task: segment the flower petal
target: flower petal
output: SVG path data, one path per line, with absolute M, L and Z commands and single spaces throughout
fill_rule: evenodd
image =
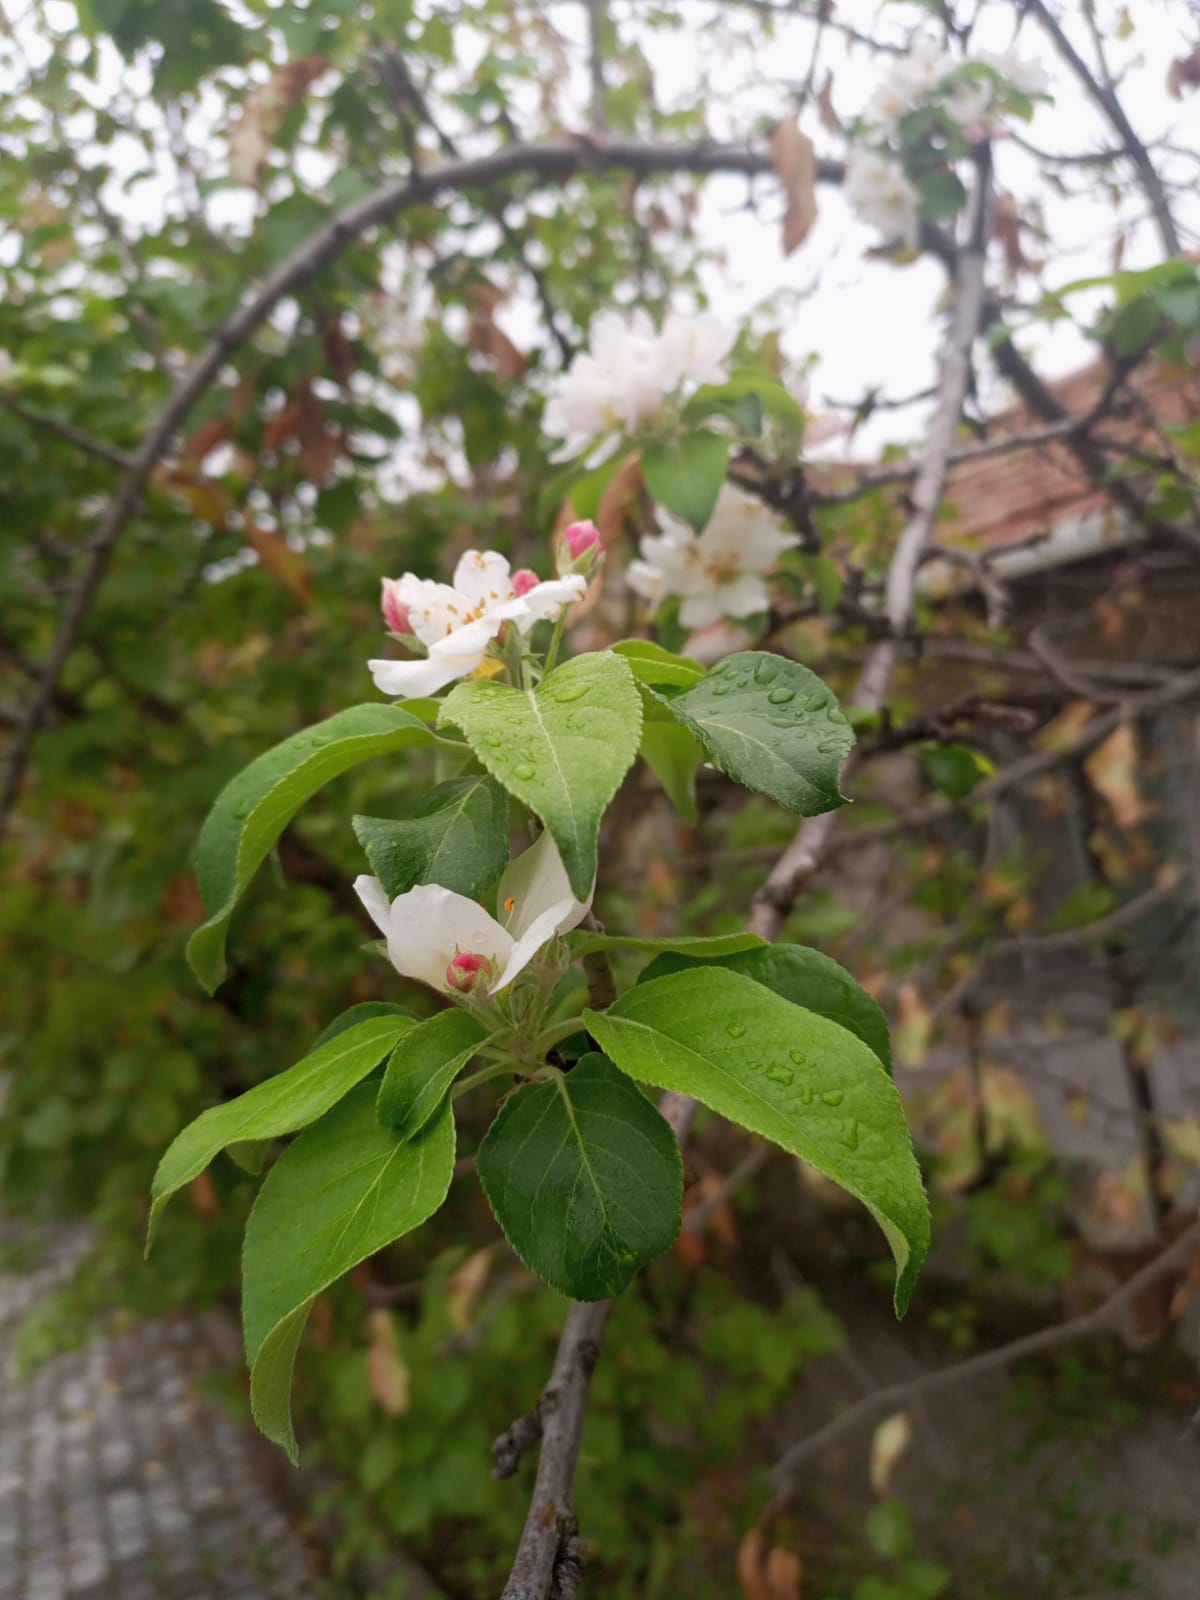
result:
M 529 614 L 517 622 L 522 633 L 527 633 L 538 620 L 556 620 L 560 612 L 567 606 L 579 600 L 586 591 L 587 584 L 583 574 L 574 574 L 558 579 L 544 581 L 527 591 L 523 597 Z
M 475 660 L 465 663 L 463 658 L 430 655 L 428 659 L 375 659 L 367 662 L 378 690 L 393 699 L 420 698 L 431 696 L 447 684 L 473 671 L 483 658 L 482 649 Z
M 499 552 L 470 550 L 462 556 L 456 567 L 453 580 L 455 589 L 468 600 L 470 607 L 485 606 L 489 608 L 513 597 L 509 563 Z
M 353 886 L 355 892 L 380 932 L 386 937 L 389 930 L 390 904 L 382 885 L 376 877 L 364 874 L 355 878 Z
M 441 885 L 421 885 L 396 898 L 391 904 L 387 937 L 389 957 L 399 973 L 417 979 L 442 992 L 448 992 L 445 971 L 457 953 L 470 952 L 487 956 L 500 971 L 508 962 L 515 945 L 509 933 L 479 904 Z

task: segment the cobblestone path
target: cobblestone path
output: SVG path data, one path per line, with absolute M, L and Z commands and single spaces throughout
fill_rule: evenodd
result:
M 305 1546 L 263 1482 L 249 1431 L 200 1391 L 202 1374 L 230 1363 L 230 1332 L 216 1314 L 140 1323 L 52 1359 L 25 1383 L 17 1381 L 16 1342 L 20 1322 L 36 1303 L 66 1281 L 87 1246 L 86 1231 L 65 1227 L 46 1232 L 33 1270 L 21 1272 L 0 1261 L 0 1600 L 317 1600 L 319 1591 Z M 0 1223 L 0 1246 L 23 1243 L 17 1231 Z

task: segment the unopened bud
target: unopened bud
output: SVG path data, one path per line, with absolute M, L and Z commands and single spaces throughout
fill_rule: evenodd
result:
M 589 577 L 604 558 L 604 550 L 598 530 L 592 520 L 573 522 L 560 534 L 556 562 L 559 577 L 579 573 Z
M 514 593 L 517 597 L 523 597 L 533 589 L 539 586 L 542 581 L 537 574 L 530 569 L 520 569 L 512 575 L 511 582 Z
M 460 952 L 448 964 L 445 975 L 447 987 L 456 993 L 470 994 L 482 980 L 485 984 L 493 975 L 494 965 L 491 959 L 483 954 L 471 952 Z
M 385 577 L 382 581 L 381 609 L 388 628 L 394 633 L 411 635 L 413 631 L 409 618 L 409 608 L 399 600 L 397 592 L 399 586 L 395 580 Z

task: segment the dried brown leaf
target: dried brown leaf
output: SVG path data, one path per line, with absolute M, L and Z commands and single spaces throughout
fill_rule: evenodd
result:
M 371 1389 L 381 1409 L 390 1416 L 402 1416 L 409 1410 L 410 1396 L 409 1371 L 399 1352 L 391 1314 L 385 1309 L 375 1309 L 367 1315 L 369 1339 L 367 1354 L 368 1373 Z
M 785 118 L 774 128 L 770 143 L 773 164 L 783 186 L 786 199 L 782 244 L 785 256 L 794 252 L 810 232 L 818 213 L 816 197 L 817 163 L 814 144 L 792 118 Z

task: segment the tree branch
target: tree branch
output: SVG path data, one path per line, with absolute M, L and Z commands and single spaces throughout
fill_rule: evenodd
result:
M 852 700 L 858 708 L 877 713 L 883 708 L 895 666 L 912 624 L 918 569 L 930 541 L 944 490 L 958 425 L 970 383 L 970 352 L 983 318 L 986 301 L 985 269 L 990 216 L 991 172 L 987 149 L 977 155 L 977 177 L 968 214 L 968 243 L 957 255 L 955 303 L 941 361 L 938 402 L 914 481 L 911 516 L 898 541 L 887 575 L 884 611 L 891 632 L 871 645 Z M 837 813 L 832 811 L 805 820 L 753 899 L 748 930 L 770 940 L 776 937 L 803 886 L 809 881 L 826 852 L 835 829 Z
M 795 1490 L 798 1468 L 882 1412 L 903 1408 L 941 1389 L 972 1380 L 1048 1350 L 1118 1328 L 1122 1315 L 1148 1287 L 1185 1260 L 1200 1241 L 1200 1222 L 1195 1223 L 1169 1247 L 1140 1270 L 1093 1311 L 1030 1334 L 946 1368 L 926 1373 L 912 1381 L 888 1385 L 872 1391 L 813 1433 L 786 1451 L 771 1472 L 777 1488 L 772 1509 L 781 1509 Z
M 1123 152 L 1137 173 L 1154 215 L 1165 254 L 1170 258 L 1181 254 L 1182 248 L 1164 185 L 1147 150 L 1129 120 L 1111 81 L 1100 82 L 1085 62 L 1044 0 L 1025 0 L 1025 9 L 1037 18 L 1086 92 L 1108 120 L 1122 142 Z

